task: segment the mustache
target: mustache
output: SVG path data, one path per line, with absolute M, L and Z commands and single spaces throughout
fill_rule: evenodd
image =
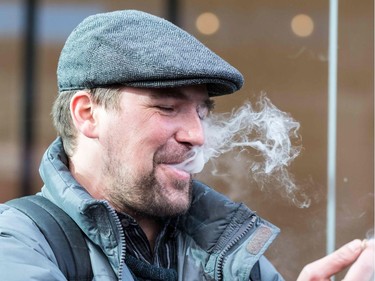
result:
M 154 163 L 157 164 L 178 164 L 184 161 L 190 157 L 191 155 L 191 148 L 187 146 L 183 145 L 175 145 L 173 146 L 169 145 L 165 145 L 163 146 L 157 150 L 154 156 Z

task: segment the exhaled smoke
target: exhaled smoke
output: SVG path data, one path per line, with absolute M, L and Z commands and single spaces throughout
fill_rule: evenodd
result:
M 191 151 L 188 159 L 176 167 L 192 173 L 199 173 L 203 168 L 204 164 L 210 160 L 218 157 L 222 154 L 234 150 L 256 152 L 249 165 L 249 171 L 254 179 L 263 186 L 271 182 L 278 185 L 288 197 L 292 199 L 295 204 L 301 207 L 307 207 L 309 203 L 305 196 L 302 200 L 297 200 L 296 194 L 297 188 L 292 177 L 288 172 L 287 168 L 291 161 L 299 155 L 302 146 L 294 143 L 299 141 L 298 129 L 300 125 L 288 114 L 281 111 L 273 105 L 267 97 L 262 96 L 257 103 L 258 111 L 254 110 L 250 103 L 246 103 L 237 110 L 230 113 L 212 114 L 207 118 L 203 122 L 206 140 L 204 145 L 200 147 L 194 147 Z

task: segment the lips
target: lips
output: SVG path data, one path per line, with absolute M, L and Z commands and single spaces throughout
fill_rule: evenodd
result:
M 182 169 L 176 168 L 175 165 L 171 164 L 159 164 L 159 166 L 162 170 L 165 175 L 169 178 L 173 178 L 181 180 L 190 180 L 191 175 L 189 172 L 185 171 Z
M 198 147 L 192 147 L 194 148 L 190 151 L 188 156 L 191 156 L 182 162 L 175 165 L 173 166 L 176 168 L 184 171 L 188 173 L 193 174 L 198 173 L 202 171 L 206 162 L 204 158 L 204 154 L 202 149 Z
M 170 166 L 178 170 L 185 172 L 189 174 L 193 174 L 198 173 L 202 171 L 206 162 L 204 158 L 203 148 L 195 146 L 191 148 L 184 147 L 184 149 L 177 150 L 168 154 L 165 149 L 161 151 L 156 154 L 155 159 L 160 160 L 155 164 L 161 164 Z

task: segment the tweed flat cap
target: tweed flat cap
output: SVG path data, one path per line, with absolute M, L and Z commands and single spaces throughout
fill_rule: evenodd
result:
M 134 87 L 162 88 L 202 84 L 207 84 L 209 95 L 214 96 L 233 93 L 241 88 L 243 84 L 243 78 L 240 72 L 206 47 L 194 37 L 168 21 L 141 11 L 125 10 L 94 15 L 87 18 L 75 28 L 67 40 L 63 48 L 59 59 L 57 72 L 59 92 L 115 85 L 122 85 Z

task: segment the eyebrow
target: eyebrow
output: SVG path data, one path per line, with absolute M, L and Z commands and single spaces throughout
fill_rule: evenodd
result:
M 152 92 L 151 95 L 152 98 L 171 98 L 179 100 L 184 100 L 188 101 L 189 99 L 189 97 L 184 93 L 176 89 L 170 88 L 172 89 L 163 89 L 163 91 Z M 214 110 L 215 104 L 214 100 L 209 97 L 203 101 L 203 103 L 207 108 L 210 111 Z

